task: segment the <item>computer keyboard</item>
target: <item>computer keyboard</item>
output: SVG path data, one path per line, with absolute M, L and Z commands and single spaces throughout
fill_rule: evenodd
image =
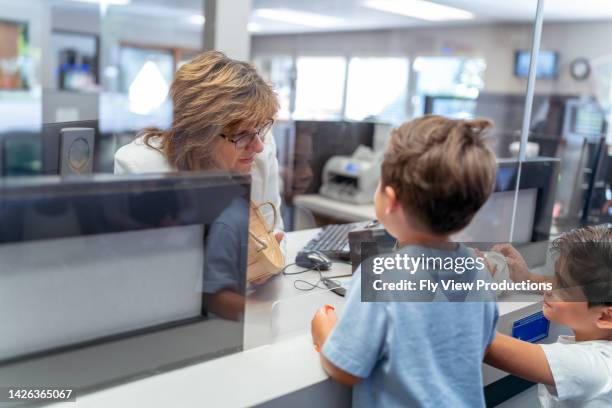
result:
M 345 224 L 340 224 L 328 225 L 323 228 L 316 237 L 311 240 L 302 250 L 317 250 L 331 258 L 346 260 L 350 260 L 350 254 L 348 237 L 348 233 L 354 230 L 361 229 L 371 225 L 371 221 L 360 222 Z

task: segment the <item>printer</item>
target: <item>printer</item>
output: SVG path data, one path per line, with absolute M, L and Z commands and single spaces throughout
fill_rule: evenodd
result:
M 380 177 L 380 168 L 384 152 L 383 150 L 375 151 L 366 146 L 360 145 L 351 156 L 333 156 L 326 163 L 323 169 L 323 176 L 322 185 L 319 191 L 321 195 L 344 202 L 355 204 L 367 204 L 373 202 L 373 197 L 377 187 Z

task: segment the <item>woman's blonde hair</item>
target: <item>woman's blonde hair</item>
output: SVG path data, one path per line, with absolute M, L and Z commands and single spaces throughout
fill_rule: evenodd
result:
M 180 171 L 208 169 L 215 166 L 215 146 L 222 140 L 218 135 L 225 133 L 230 134 L 242 128 L 249 127 L 257 128 L 263 126 L 273 120 L 279 107 L 276 95 L 270 86 L 259 75 L 253 66 L 248 63 L 231 59 L 219 51 L 210 51 L 201 54 L 182 66 L 176 73 L 170 91 L 173 104 L 173 120 L 172 129 L 165 131 L 151 128 L 143 130 L 145 144 L 162 152 L 173 167 Z

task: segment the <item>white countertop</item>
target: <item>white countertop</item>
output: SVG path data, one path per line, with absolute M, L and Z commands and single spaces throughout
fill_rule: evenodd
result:
M 301 280 L 316 283 L 320 276 L 315 272 L 308 272 L 301 275 L 277 276 L 255 290 L 251 290 L 248 297 L 245 321 L 245 351 L 139 380 L 78 397 L 76 405 L 80 407 L 144 406 L 151 408 L 175 406 L 186 407 L 215 406 L 232 407 L 253 406 L 330 379 L 320 365 L 318 355 L 312 345 L 309 330 L 311 319 L 317 309 L 328 302 L 341 311 L 344 299 L 327 290 L 317 288 L 307 292 L 301 292 L 294 287 L 294 281 Z M 319 230 L 306 230 L 287 234 L 288 246 L 288 263 L 293 262 L 296 254 Z M 521 301 L 520 296 L 516 302 L 500 302 L 500 316 L 534 305 L 533 301 Z M 327 276 L 344 275 L 351 272 L 349 264 L 334 264 Z M 66 403 L 53 405 L 66 407 Z

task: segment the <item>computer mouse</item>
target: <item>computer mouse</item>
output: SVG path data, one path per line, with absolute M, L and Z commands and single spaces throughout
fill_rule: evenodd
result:
M 330 270 L 332 263 L 329 258 L 319 251 L 315 250 L 305 250 L 299 252 L 295 259 L 296 265 L 305 268 L 316 270 Z

